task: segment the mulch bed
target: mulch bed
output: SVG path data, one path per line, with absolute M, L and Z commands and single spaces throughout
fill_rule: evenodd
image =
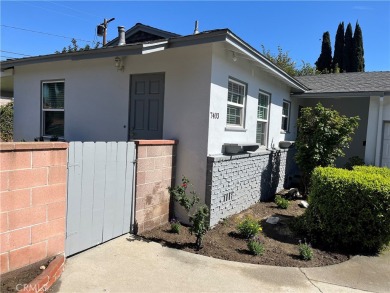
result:
M 39 268 L 42 266 L 48 267 L 49 263 L 54 259 L 50 258 L 30 265 L 5 274 L 1 275 L 1 292 L 17 292 L 22 289 L 26 286 L 44 271 Z
M 203 248 L 197 251 L 195 247 L 195 236 L 190 234 L 187 227 L 182 226 L 179 234 L 175 234 L 170 231 L 170 224 L 166 224 L 150 231 L 145 232 L 140 235 L 145 240 L 158 242 L 165 246 L 220 259 L 248 263 L 267 265 L 291 267 L 313 267 L 330 265 L 339 263 L 347 260 L 351 257 L 341 253 L 322 250 L 318 248 L 313 247 L 314 256 L 312 260 L 308 261 L 301 260 L 299 256 L 298 246 L 299 240 L 303 240 L 293 235 L 288 226 L 292 219 L 297 216 L 303 214 L 304 209 L 298 206 L 299 201 L 292 200 L 288 209 L 279 209 L 274 202 L 266 203 L 258 203 L 244 211 L 228 218 L 218 224 L 205 235 Z M 247 215 L 252 215 L 257 219 L 261 220 L 263 231 L 260 235 L 260 239 L 265 247 L 265 253 L 261 256 L 254 256 L 250 254 L 247 248 L 246 240 L 241 238 L 237 233 L 236 227 L 238 222 Z M 266 219 L 271 216 L 276 216 L 280 218 L 279 224 L 274 225 L 266 223 Z

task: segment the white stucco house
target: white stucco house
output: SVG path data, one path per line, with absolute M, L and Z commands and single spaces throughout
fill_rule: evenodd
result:
M 248 191 L 247 185 L 255 173 L 270 167 L 270 150 L 278 148 L 281 141 L 293 141 L 296 137 L 296 121 L 300 107 L 313 105 L 319 100 L 325 105 L 332 105 L 348 114 L 359 115 L 365 123 L 360 127 L 350 153 L 364 157 L 368 164 L 389 165 L 390 141 L 390 89 L 389 72 L 371 76 L 375 82 L 379 77 L 384 80 L 379 87 L 360 90 L 352 88 L 353 94 L 337 88 L 327 92 L 327 86 L 334 84 L 333 80 L 322 83 L 322 76 L 303 78 L 293 78 L 272 63 L 256 50 L 228 29 L 219 29 L 182 36 L 141 24 L 137 24 L 126 32 L 119 26 L 119 36 L 103 48 L 85 51 L 8 60 L 1 63 L 2 71 L 12 69 L 14 82 L 14 140 L 31 140 L 40 136 L 46 137 L 57 136 L 68 141 L 125 141 L 137 139 L 175 139 L 179 141 L 177 149 L 177 180 L 183 175 L 190 178 L 204 202 L 208 203 L 212 211 L 219 211 L 214 221 L 234 212 L 233 206 L 244 208 L 255 199 L 259 199 L 264 178 L 252 186 L 251 200 L 242 199 Z M 264 167 L 246 178 L 236 173 L 238 159 L 251 161 Z M 254 150 L 260 146 L 256 151 L 234 156 L 225 153 L 240 147 L 244 150 Z M 277 179 L 279 187 L 285 183 L 289 174 L 282 163 L 284 175 Z M 346 76 L 356 79 L 350 74 L 334 74 L 334 80 Z M 221 173 L 234 168 L 226 176 Z M 229 176 L 229 182 L 221 182 Z

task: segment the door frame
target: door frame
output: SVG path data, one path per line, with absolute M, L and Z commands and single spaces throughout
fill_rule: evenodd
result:
M 156 74 L 160 74 L 163 78 L 163 91 L 162 110 L 162 119 L 161 117 L 162 123 L 162 135 L 163 137 L 164 127 L 163 128 L 164 120 L 164 113 L 165 89 L 165 77 L 166 73 L 162 71 L 163 72 L 154 72 L 138 73 L 134 73 L 130 74 L 129 79 L 129 97 L 128 102 L 129 100 L 128 109 L 128 126 L 127 137 L 127 141 L 133 141 L 138 139 L 131 139 L 130 135 L 131 127 L 131 119 L 135 117 L 131 117 L 131 113 L 132 97 L 131 93 L 132 87 L 133 76 L 138 76 Z
M 383 153 L 384 136 L 385 132 L 385 125 L 387 122 L 390 126 L 390 120 L 383 120 L 382 129 L 382 131 L 380 143 L 381 143 L 380 150 L 380 157 L 379 166 L 382 167 Z

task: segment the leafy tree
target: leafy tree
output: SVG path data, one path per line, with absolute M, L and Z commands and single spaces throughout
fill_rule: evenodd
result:
M 302 64 L 301 68 L 297 69 L 295 69 L 295 75 L 298 76 L 302 76 L 313 75 L 320 74 L 320 72 L 316 69 L 317 68 L 309 63 L 306 63 L 306 62 L 302 60 Z
M 333 71 L 333 72 L 342 71 L 343 67 L 343 60 L 344 40 L 344 22 L 341 22 L 338 27 L 335 39 L 335 44 L 332 67 Z
M 0 106 L 0 141 L 8 142 L 13 140 L 13 112 L 14 114 L 13 106 L 13 102 L 8 103 L 8 104 Z
M 68 45 L 68 47 L 64 47 L 61 52 L 59 51 L 55 51 L 55 54 L 67 53 L 81 51 L 86 51 L 91 49 L 91 45 L 87 44 L 82 48 L 77 44 L 77 40 L 73 38 L 71 41 L 71 45 Z M 101 46 L 100 42 L 97 42 L 94 47 L 94 49 L 101 47 Z
M 261 45 L 262 49 L 262 54 L 273 63 L 282 69 L 287 73 L 292 76 L 311 75 L 317 74 L 315 67 L 311 65 L 302 60 L 302 64 L 301 68 L 297 68 L 296 62 L 292 60 L 292 59 L 289 55 L 288 51 L 283 53 L 283 49 L 278 45 L 278 52 L 275 56 L 269 49 L 265 49 L 264 45 Z
M 323 35 L 321 53 L 318 59 L 315 63 L 317 70 L 321 72 L 326 73 L 331 72 L 332 66 L 332 52 L 331 45 L 330 36 L 329 32 L 325 32 Z
M 352 27 L 350 23 L 347 26 L 344 39 L 343 61 L 343 72 L 352 72 L 352 64 L 353 46 L 353 42 Z
M 298 133 L 296 143 L 297 152 L 295 158 L 298 165 L 303 174 L 303 183 L 307 194 L 309 181 L 314 168 L 319 166 L 323 167 L 332 166 L 337 158 L 345 155 L 343 149 L 348 147 L 355 130 L 358 125 L 359 117 L 348 117 L 341 115 L 335 110 L 323 107 L 320 102 L 314 107 L 307 107 L 302 109 L 301 116 L 298 120 Z
M 271 50 L 266 50 L 264 46 L 262 44 L 262 52 L 265 56 L 268 59 L 273 63 L 282 69 L 287 73 L 290 75 L 295 75 L 296 64 L 295 63 L 291 58 L 288 53 L 289 52 L 283 52 L 283 50 L 279 45 L 278 48 L 278 53 L 277 55 L 273 55 L 270 51 Z
M 364 72 L 365 70 L 364 53 L 363 42 L 362 31 L 358 22 L 357 21 L 355 28 L 353 39 L 353 45 L 352 66 L 352 71 L 355 72 Z

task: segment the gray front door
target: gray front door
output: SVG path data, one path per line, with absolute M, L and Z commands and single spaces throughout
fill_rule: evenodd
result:
M 136 139 L 162 139 L 164 88 L 164 73 L 154 73 L 152 74 L 147 74 L 131 75 L 130 100 L 130 122 L 129 137 L 131 140 Z

